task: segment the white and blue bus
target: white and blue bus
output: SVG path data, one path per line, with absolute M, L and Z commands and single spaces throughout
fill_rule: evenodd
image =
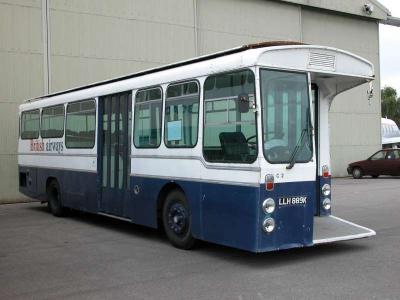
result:
M 374 69 L 370 62 L 351 53 L 333 48 L 289 42 L 269 42 L 245 46 L 57 93 L 26 101 L 19 109 L 20 127 L 18 154 L 20 192 L 46 203 L 54 215 L 61 216 L 66 208 L 104 215 L 155 228 L 162 227 L 173 246 L 185 249 L 192 248 L 197 239 L 255 252 L 263 252 L 373 236 L 374 231 L 331 215 L 331 186 L 328 113 L 334 97 L 340 93 L 374 80 Z

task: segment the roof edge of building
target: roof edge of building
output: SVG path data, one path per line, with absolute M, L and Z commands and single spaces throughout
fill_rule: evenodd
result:
M 373 19 L 381 21 L 387 20 L 388 16 L 391 16 L 391 12 L 383 5 L 377 0 L 368 0 L 346 1 L 334 1 L 310 0 L 279 0 L 277 1 L 290 3 L 300 5 L 300 6 L 316 8 L 331 11 L 348 14 L 360 17 L 364 17 Z M 363 7 L 367 4 L 373 4 L 373 9 L 372 13 L 368 13 Z
M 396 17 L 388 16 L 387 20 L 382 21 L 381 23 L 384 24 L 393 26 L 400 27 L 400 18 Z

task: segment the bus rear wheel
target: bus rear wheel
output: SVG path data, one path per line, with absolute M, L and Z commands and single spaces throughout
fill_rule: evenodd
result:
M 185 196 L 182 192 L 178 190 L 174 190 L 168 194 L 165 200 L 163 207 L 163 226 L 167 236 L 170 241 L 172 245 L 178 248 L 188 250 L 193 248 L 195 244 L 196 239 L 192 236 L 191 227 L 191 216 L 188 204 L 186 200 Z
M 48 186 L 47 189 L 47 200 L 49 209 L 51 213 L 55 216 L 60 217 L 64 215 L 65 211 L 64 207 L 62 206 L 61 195 L 59 185 L 57 181 L 56 180 L 52 180 Z

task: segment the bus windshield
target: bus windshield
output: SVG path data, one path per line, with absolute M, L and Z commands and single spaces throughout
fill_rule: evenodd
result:
M 263 125 L 263 146 L 265 158 L 271 163 L 288 163 L 290 168 L 297 162 L 307 162 L 311 160 L 312 156 L 312 131 L 311 124 L 307 74 L 262 69 L 261 74 L 262 121 Z

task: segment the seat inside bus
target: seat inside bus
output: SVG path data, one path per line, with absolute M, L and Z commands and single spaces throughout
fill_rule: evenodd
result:
M 242 132 L 221 132 L 219 135 L 223 157 L 228 160 L 237 161 L 242 161 L 244 157 L 248 156 L 250 152 L 248 144 L 244 135 Z

